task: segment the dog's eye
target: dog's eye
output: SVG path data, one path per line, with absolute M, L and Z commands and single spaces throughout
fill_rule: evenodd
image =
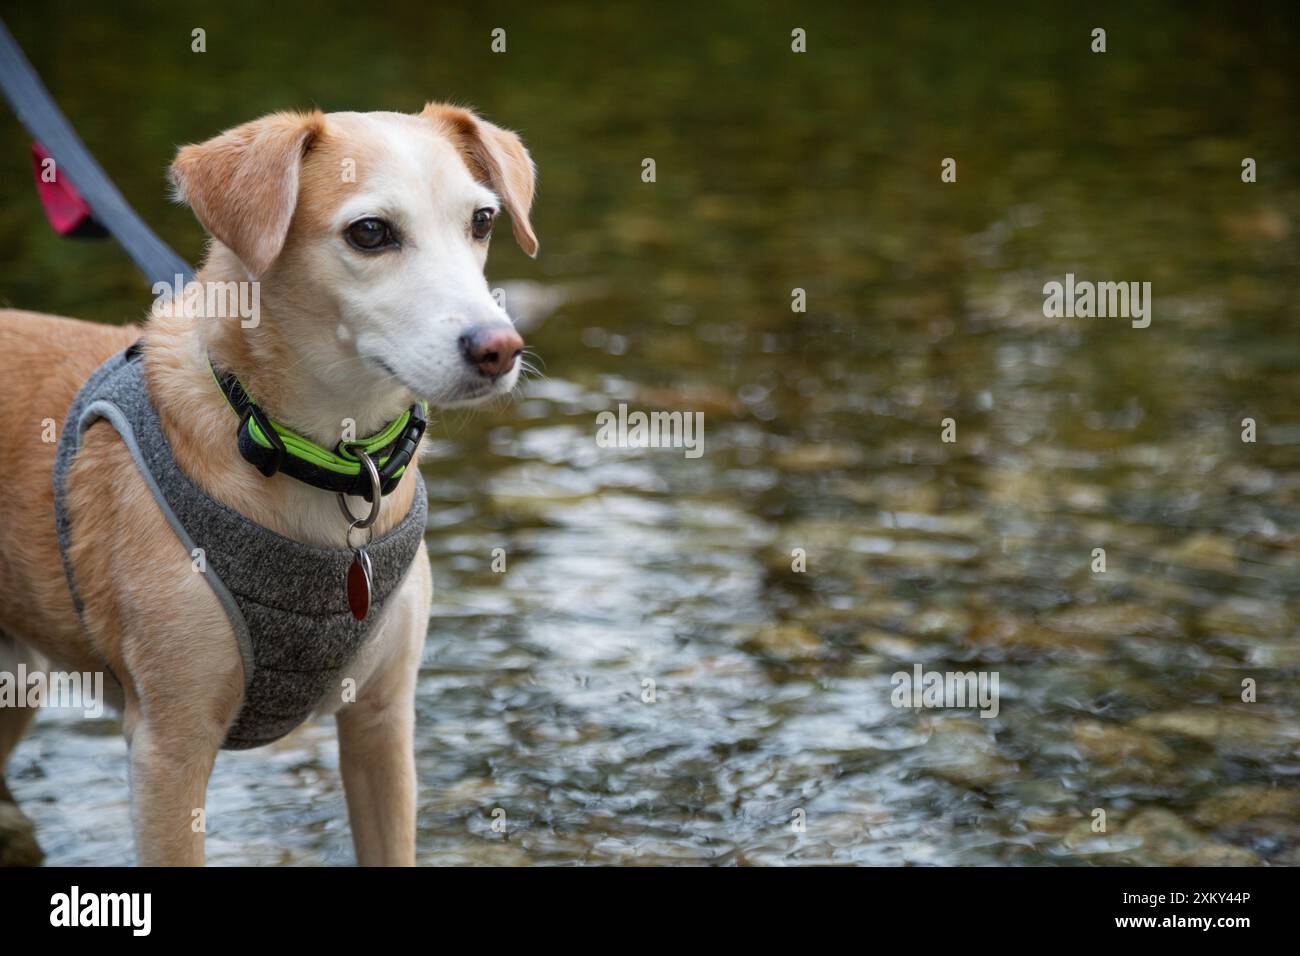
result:
M 365 251 L 372 251 L 396 244 L 391 228 L 385 221 L 377 218 L 364 218 L 349 225 L 345 232 L 345 236 L 351 245 L 358 249 Z
M 493 224 L 494 210 L 487 208 L 482 208 L 475 211 L 471 225 L 471 232 L 476 240 L 485 240 L 490 236 Z

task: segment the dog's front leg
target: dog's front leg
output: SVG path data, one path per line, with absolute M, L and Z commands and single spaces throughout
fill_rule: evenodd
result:
M 216 756 L 243 701 L 244 671 L 235 635 L 215 595 L 181 551 L 174 558 L 167 551 L 143 579 L 158 592 L 144 591 L 152 600 L 140 600 L 142 585 L 119 580 L 129 614 L 123 618 L 122 659 L 113 669 L 122 679 L 124 702 L 124 729 L 128 745 L 133 819 L 139 865 L 203 865 L 206 827 L 206 789 Z M 158 607 L 169 607 L 171 616 L 161 616 Z
M 200 866 L 204 864 L 205 799 L 208 782 L 221 741 L 206 740 L 201 728 L 188 728 L 182 723 L 144 717 L 133 700 L 127 699 L 126 724 L 128 738 L 132 811 L 138 860 L 141 866 Z
M 414 689 L 428 620 L 431 580 L 427 557 L 420 551 L 382 635 L 376 635 L 375 650 L 384 655 L 355 699 L 337 712 L 341 767 L 357 861 L 362 866 L 411 866 L 415 863 L 416 785 L 414 754 Z
M 368 706 L 359 701 L 338 714 L 340 758 L 349 816 L 358 863 L 363 866 L 414 866 L 415 822 L 415 774 L 413 744 L 413 701 L 409 697 L 377 707 Z

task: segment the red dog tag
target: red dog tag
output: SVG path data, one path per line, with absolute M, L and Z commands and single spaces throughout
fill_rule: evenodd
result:
M 348 570 L 346 581 L 346 591 L 350 610 L 355 619 L 364 620 L 368 613 L 371 596 L 371 566 L 369 556 L 363 548 L 354 551 L 354 559 Z

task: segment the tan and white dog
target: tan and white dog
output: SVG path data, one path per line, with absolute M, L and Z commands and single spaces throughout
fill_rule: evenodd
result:
M 255 325 L 232 318 L 189 318 L 170 301 L 156 306 L 143 328 L 106 326 L 15 310 L 0 311 L 0 469 L 9 482 L 0 502 L 0 666 L 109 672 L 120 681 L 138 859 L 144 865 L 202 864 L 205 844 L 194 823 L 218 752 L 245 690 L 241 657 L 228 617 L 162 513 L 118 434 L 103 421 L 89 427 L 69 477 L 66 500 L 73 531 L 68 553 L 83 604 L 85 627 L 78 620 L 61 567 L 53 507 L 51 421 L 60 427 L 77 391 L 99 364 L 143 335 L 146 384 L 178 464 L 209 495 L 279 535 L 319 547 L 340 548 L 341 520 L 336 496 L 282 474 L 263 477 L 234 448 L 235 420 L 209 369 L 208 354 L 237 376 L 271 417 L 327 448 L 339 441 L 342 423 L 354 420 L 356 435 L 372 434 L 421 397 L 436 407 L 469 404 L 511 391 L 519 374 L 522 341 L 490 293 L 483 273 L 492 219 L 506 211 L 520 247 L 535 256 L 538 244 L 528 218 L 534 191 L 534 165 L 518 137 L 458 107 L 432 104 L 419 113 L 276 113 L 180 150 L 171 170 L 175 188 L 213 238 L 197 282 L 259 282 L 260 314 Z M 415 839 L 414 689 L 432 594 L 429 561 L 423 547 L 350 671 L 357 681 L 355 703 L 323 701 L 319 712 L 336 713 L 342 773 L 357 858 L 362 865 L 413 864 Z M 0 708 L 0 799 L 6 760 L 35 715 L 30 708 Z M 379 537 L 408 514 L 416 473 L 410 467 L 385 501 L 374 531 Z M 350 498 L 355 514 L 369 506 Z

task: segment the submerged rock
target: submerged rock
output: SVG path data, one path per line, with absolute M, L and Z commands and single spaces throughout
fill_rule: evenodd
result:
M 1157 559 L 1177 566 L 1228 573 L 1235 573 L 1238 569 L 1236 542 L 1223 536 L 1207 532 L 1200 532 L 1194 534 L 1172 547 L 1165 549 L 1157 554 Z
M 819 472 L 823 470 L 852 467 L 862 460 L 862 452 L 855 446 L 851 445 L 824 443 L 796 445 L 780 449 L 773 456 L 773 464 L 786 471 L 802 471 Z
M 1140 836 L 1125 833 L 1117 825 L 1119 816 L 1111 815 L 1109 832 L 1098 832 L 1094 830 L 1090 818 L 1075 823 L 1061 839 L 1061 845 L 1073 854 L 1082 857 L 1129 855 L 1142 847 L 1143 842 Z
M 33 823 L 12 803 L 0 801 L 0 866 L 37 866 L 42 862 L 44 855 L 36 840 Z
M 1020 773 L 1018 765 L 1000 754 L 996 740 L 990 732 L 968 718 L 926 718 L 921 729 L 929 731 L 929 738 L 917 751 L 920 764 L 931 774 L 958 786 L 976 789 L 983 789 L 1016 778 Z
M 1240 866 L 1257 865 L 1261 862 L 1255 854 L 1243 848 L 1216 842 L 1190 827 L 1175 814 L 1163 808 L 1148 808 L 1137 813 L 1122 829 L 1122 835 L 1138 838 L 1142 841 L 1141 852 L 1136 854 L 1140 862 L 1186 866 Z
M 1300 790 L 1254 784 L 1229 787 L 1200 802 L 1193 813 L 1193 818 L 1198 825 L 1212 829 L 1238 825 L 1263 817 L 1300 818 Z
M 1026 617 L 999 610 L 988 610 L 974 616 L 968 638 L 976 644 L 1032 653 L 1065 654 L 1071 656 L 1098 657 L 1105 652 L 1106 642 L 1099 638 L 1072 634 L 1067 637 L 1058 631 L 1041 625 Z
M 776 623 L 759 628 L 746 643 L 746 648 L 767 656 L 789 661 L 814 660 L 822 656 L 824 648 L 820 639 L 810 630 L 802 625 L 791 623 Z
M 1171 617 L 1153 608 L 1135 604 L 1110 604 L 1073 607 L 1047 615 L 1042 622 L 1049 627 L 1064 634 L 1114 638 L 1151 634 L 1169 635 L 1177 633 L 1180 629 L 1178 622 Z
M 1164 766 L 1173 764 L 1176 758 L 1173 749 L 1153 735 L 1116 724 L 1105 724 L 1094 721 L 1083 721 L 1076 724 L 1073 730 L 1073 738 L 1082 755 L 1088 760 L 1111 764 L 1127 763 L 1133 761 Z
M 1188 737 L 1218 746 L 1241 748 L 1284 746 L 1300 741 L 1300 727 L 1265 713 L 1255 712 L 1248 709 L 1256 705 L 1240 704 L 1236 708 L 1214 707 L 1191 708 L 1141 716 L 1132 722 L 1132 726 L 1142 731 Z
M 859 644 L 889 659 L 904 661 L 913 661 L 919 652 L 918 642 L 896 634 L 878 629 L 868 628 L 858 635 Z
M 966 635 L 971 630 L 972 614 L 960 608 L 929 607 L 918 614 L 912 623 L 912 632 L 921 637 L 941 637 L 953 639 Z
M 1289 621 L 1285 607 L 1278 602 L 1235 596 L 1215 606 L 1205 613 L 1201 621 L 1202 626 L 1209 631 L 1266 638 L 1289 638 L 1295 630 L 1295 625 Z

